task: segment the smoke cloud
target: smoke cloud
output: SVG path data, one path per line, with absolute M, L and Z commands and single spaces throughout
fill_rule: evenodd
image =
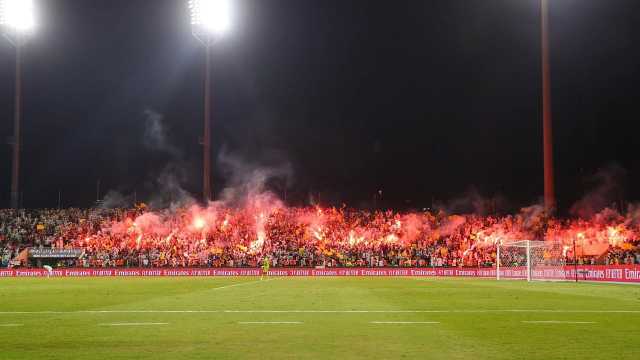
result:
M 183 188 L 182 184 L 186 183 L 188 179 L 188 173 L 184 167 L 180 164 L 175 162 L 171 162 L 164 168 L 152 184 L 153 194 L 149 201 L 149 205 L 153 208 L 167 208 L 174 209 L 193 204 L 197 202 L 190 193 Z
M 286 187 L 290 186 L 293 179 L 293 170 L 292 166 L 288 161 L 276 160 L 274 164 L 270 165 L 260 165 L 249 162 L 237 155 L 230 154 L 224 148 L 218 157 L 218 163 L 224 174 L 227 179 L 226 186 L 221 193 L 220 197 L 221 201 L 227 204 L 241 206 L 249 199 L 254 199 L 261 197 L 266 201 L 268 197 L 274 201 L 279 199 L 268 186 L 277 183 Z
M 450 214 L 469 214 L 484 215 L 500 213 L 506 210 L 508 206 L 506 199 L 500 195 L 496 195 L 492 197 L 486 197 L 481 195 L 475 188 L 471 188 L 463 196 L 457 197 L 445 203 L 435 204 L 435 208 Z
M 147 150 L 166 155 L 168 159 L 161 171 L 156 173 L 146 184 L 147 192 L 152 194 L 150 198 L 144 199 L 152 208 L 174 208 L 194 203 L 195 199 L 183 188 L 183 184 L 187 183 L 190 174 L 186 169 L 182 151 L 171 142 L 167 134 L 167 128 L 164 122 L 164 115 L 152 109 L 147 109 L 143 111 L 144 119 L 144 130 L 142 136 L 142 143 Z M 105 196 L 101 206 L 105 208 L 126 207 L 133 203 L 133 196 L 124 194 L 115 190 L 109 190 Z
M 626 178 L 626 171 L 618 165 L 614 164 L 599 170 L 592 176 L 587 179 L 587 182 L 593 184 L 592 189 L 573 205 L 570 210 L 571 215 L 585 219 L 589 219 L 607 207 L 611 206 L 622 192 L 624 179 Z
M 115 190 L 109 190 L 104 197 L 100 206 L 107 209 L 113 208 L 126 207 L 132 204 L 131 198 Z
M 169 155 L 174 159 L 182 158 L 182 152 L 174 145 L 168 141 L 166 133 L 166 127 L 163 122 L 164 116 L 152 109 L 147 109 L 144 111 L 145 119 L 145 126 L 143 139 L 143 143 L 149 150 L 163 152 Z

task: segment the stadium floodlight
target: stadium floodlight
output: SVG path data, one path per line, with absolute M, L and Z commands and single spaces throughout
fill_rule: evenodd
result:
M 15 46 L 16 50 L 15 85 L 14 130 L 14 135 L 11 142 L 13 148 L 11 190 L 11 207 L 15 209 L 19 207 L 19 180 L 20 160 L 21 138 L 20 130 L 22 109 L 21 88 L 22 84 L 21 79 L 22 51 L 22 47 L 35 27 L 35 21 L 34 0 L 0 0 L 0 24 L 6 38 Z
M 22 34 L 31 32 L 35 26 L 34 4 L 33 0 L 0 0 L 0 24 L 8 30 L 8 31 Z
M 191 22 L 194 35 L 206 45 L 209 45 L 220 37 L 226 34 L 231 29 L 231 0 L 190 0 L 189 5 L 191 16 Z
M 211 47 L 218 39 L 229 31 L 231 26 L 232 11 L 231 0 L 189 0 L 189 7 L 191 18 L 192 31 L 194 36 L 204 45 L 206 54 L 204 82 L 204 126 L 202 142 L 203 148 L 203 200 L 205 203 L 212 200 L 211 169 L 211 131 L 210 126 L 211 122 L 210 117 L 211 102 L 210 98 L 211 66 Z

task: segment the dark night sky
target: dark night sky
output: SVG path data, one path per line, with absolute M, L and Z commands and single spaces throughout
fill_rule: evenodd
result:
M 358 206 L 364 204 L 382 187 L 387 207 L 428 207 L 433 199 L 445 201 L 466 193 L 472 188 L 486 196 L 503 195 L 514 207 L 537 202 L 542 192 L 542 166 L 539 13 L 538 0 L 405 0 L 397 2 L 364 0 L 238 0 L 233 31 L 214 47 L 213 151 L 224 151 L 253 164 L 272 165 L 289 161 L 295 173 L 290 190 L 292 202 L 302 202 L 310 191 L 321 192 L 326 199 Z M 150 150 L 143 144 L 146 108 L 163 114 L 169 140 L 182 154 L 180 162 L 186 170 L 183 187 L 197 195 L 201 188 L 201 154 L 203 49 L 191 35 L 186 1 L 170 0 L 39 0 L 40 26 L 25 50 L 22 187 L 26 207 L 56 206 L 58 189 L 62 189 L 64 205 L 88 205 L 95 197 L 95 182 L 100 177 L 103 188 L 130 193 L 135 189 L 141 198 L 154 193 L 154 181 L 171 160 L 169 154 Z M 638 137 L 640 60 L 637 0 L 551 0 L 551 57 L 557 194 L 561 208 L 566 209 L 590 188 L 587 179 L 599 169 L 615 163 L 625 169 L 625 197 L 630 201 L 640 200 L 640 164 L 637 152 Z M 14 51 L 7 41 L 0 41 L 0 136 L 3 140 L 12 133 Z M 8 204 L 11 148 L 3 146 L 0 151 L 0 204 Z M 230 180 L 215 165 L 214 188 L 218 190 Z

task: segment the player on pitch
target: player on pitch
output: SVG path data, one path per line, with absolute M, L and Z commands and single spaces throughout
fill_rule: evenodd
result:
M 263 280 L 263 277 L 266 276 L 268 277 L 269 267 L 270 267 L 269 260 L 268 256 L 263 257 L 262 270 L 261 280 Z

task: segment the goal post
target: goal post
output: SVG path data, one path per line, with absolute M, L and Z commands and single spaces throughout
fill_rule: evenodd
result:
M 509 279 L 530 281 L 537 280 L 549 281 L 550 280 L 569 280 L 570 275 L 565 270 L 565 256 L 567 247 L 558 242 L 546 241 L 523 240 L 501 243 L 499 243 L 496 250 L 496 280 L 505 280 Z

